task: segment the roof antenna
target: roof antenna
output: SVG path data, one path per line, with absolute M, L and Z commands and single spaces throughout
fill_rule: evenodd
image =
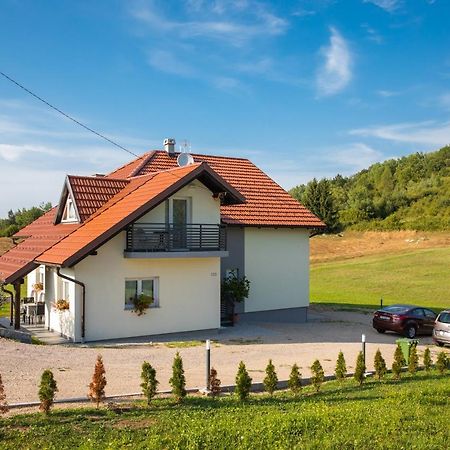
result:
M 180 152 L 177 158 L 177 162 L 178 166 L 182 167 L 190 165 L 194 163 L 194 159 L 190 153 L 191 149 L 191 146 L 189 141 L 187 140 L 183 140 L 182 143 L 179 148 L 180 148 Z

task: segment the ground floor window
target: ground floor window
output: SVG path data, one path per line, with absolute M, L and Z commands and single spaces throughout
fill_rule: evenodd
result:
M 158 278 L 147 278 L 143 279 L 125 279 L 125 309 L 133 309 L 135 301 L 139 296 L 143 295 L 152 299 L 150 306 L 152 308 L 159 307 L 158 286 Z

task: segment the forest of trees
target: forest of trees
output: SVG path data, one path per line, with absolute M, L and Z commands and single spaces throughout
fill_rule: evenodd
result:
M 25 208 L 19 209 L 16 211 L 10 210 L 8 213 L 8 217 L 4 219 L 0 219 L 0 237 L 9 237 L 15 234 L 19 230 L 32 222 L 41 216 L 52 208 L 51 203 L 43 203 L 37 207 Z
M 450 145 L 437 151 L 429 153 L 416 153 L 397 159 L 392 159 L 376 164 L 349 177 L 338 175 L 331 179 L 313 180 L 306 184 L 297 186 L 289 192 L 324 221 L 328 227 L 328 231 L 339 231 L 344 229 L 363 230 L 397 230 L 402 229 L 425 230 L 450 230 Z

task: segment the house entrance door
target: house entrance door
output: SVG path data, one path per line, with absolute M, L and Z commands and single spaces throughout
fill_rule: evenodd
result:
M 172 199 L 172 209 L 173 239 L 173 249 L 183 249 L 187 248 L 187 235 L 188 213 L 188 199 Z

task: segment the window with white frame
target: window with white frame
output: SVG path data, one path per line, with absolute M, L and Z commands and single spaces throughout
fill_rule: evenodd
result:
M 69 281 L 64 280 L 62 281 L 61 292 L 61 298 L 68 301 L 70 300 L 70 285 Z
M 61 221 L 64 222 L 72 222 L 77 221 L 76 213 L 75 211 L 75 207 L 72 198 L 68 196 L 65 207 L 62 217 Z
M 150 308 L 155 308 L 159 307 L 158 284 L 158 278 L 153 278 L 131 279 L 125 279 L 125 309 L 133 309 L 135 301 L 139 296 L 143 295 L 151 299 Z

